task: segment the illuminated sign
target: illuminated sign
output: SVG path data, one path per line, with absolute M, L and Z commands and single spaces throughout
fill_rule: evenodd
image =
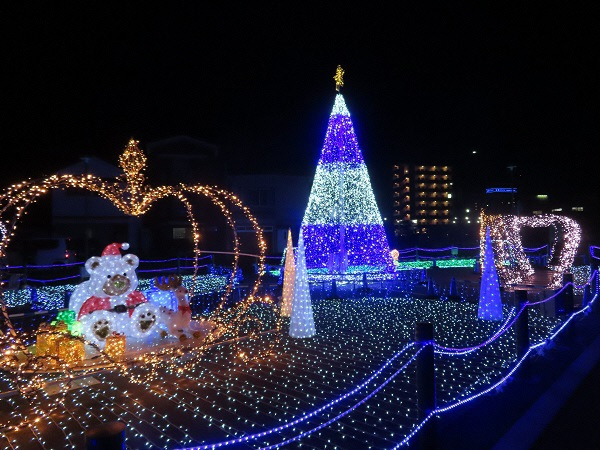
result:
M 486 190 L 486 194 L 495 193 L 516 193 L 518 189 L 514 188 L 487 188 Z

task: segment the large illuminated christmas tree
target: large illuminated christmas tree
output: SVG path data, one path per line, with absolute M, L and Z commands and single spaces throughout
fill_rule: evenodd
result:
M 308 203 L 302 223 L 308 269 L 324 268 L 330 273 L 393 271 L 393 264 L 381 216 L 373 192 L 369 176 L 343 96 L 339 91 L 343 83 L 343 70 L 338 66 L 335 78 L 337 92 L 327 128 L 324 143 L 318 163 Z

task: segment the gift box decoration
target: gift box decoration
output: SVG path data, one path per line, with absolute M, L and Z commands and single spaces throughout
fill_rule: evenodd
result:
M 38 329 L 36 333 L 36 356 L 58 356 L 58 340 L 63 336 L 51 330 Z
M 68 325 L 72 323 L 76 320 L 76 315 L 74 310 L 62 310 L 57 313 L 56 319 L 57 323 L 59 321 L 65 322 Z
M 123 357 L 126 347 L 126 335 L 114 332 L 112 334 L 106 337 L 105 349 L 104 350 L 109 357 L 114 360 L 119 360 Z
M 58 357 L 63 361 L 67 363 L 73 363 L 83 361 L 85 358 L 85 345 L 83 341 L 70 337 L 66 336 L 62 336 L 58 341 Z
M 51 326 L 54 331 L 61 333 L 68 334 L 68 327 L 67 323 L 58 320 L 56 321 L 51 322 Z
M 79 321 L 73 321 L 72 323 L 68 324 L 68 329 L 72 336 L 81 336 L 82 334 L 82 323 Z

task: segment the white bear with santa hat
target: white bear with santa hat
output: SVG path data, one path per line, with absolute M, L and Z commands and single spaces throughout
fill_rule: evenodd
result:
M 126 243 L 112 243 L 105 248 L 100 257 L 95 256 L 88 259 L 85 264 L 85 268 L 90 275 L 89 280 L 78 285 L 71 295 L 69 303 L 69 309 L 74 310 L 78 320 L 82 321 L 82 328 L 85 338 L 102 346 L 107 336 L 114 332 L 122 333 L 130 337 L 143 338 L 151 334 L 157 327 L 160 317 L 157 307 L 149 303 L 143 293 L 135 290 L 138 286 L 138 280 L 136 270 L 139 264 L 139 259 L 136 255 L 128 254 L 121 256 L 120 250 L 127 250 L 130 246 Z

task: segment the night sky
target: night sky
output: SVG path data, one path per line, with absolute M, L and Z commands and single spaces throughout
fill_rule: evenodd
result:
M 3 65 L 2 126 L 3 184 L 45 176 L 90 154 L 115 164 L 130 136 L 140 141 L 142 150 L 148 142 L 183 134 L 218 145 L 232 171 L 313 175 L 336 92 L 333 77 L 338 63 L 345 69 L 343 92 L 375 189 L 389 189 L 393 162 L 454 164 L 457 183 L 477 191 L 484 183 L 509 184 L 508 165 L 517 165 L 521 183 L 532 185 L 542 193 L 565 188 L 572 194 L 593 189 L 596 171 L 589 158 L 598 152 L 598 40 L 594 37 L 599 19 L 581 3 L 523 2 L 499 5 L 495 2 L 396 2 L 393 10 L 368 4 L 335 3 L 324 7 L 301 2 L 291 11 L 288 2 L 230 4 L 218 10 L 215 2 L 169 1 L 156 6 L 150 2 L 95 2 L 46 2 L 6 2 L 0 8 Z

